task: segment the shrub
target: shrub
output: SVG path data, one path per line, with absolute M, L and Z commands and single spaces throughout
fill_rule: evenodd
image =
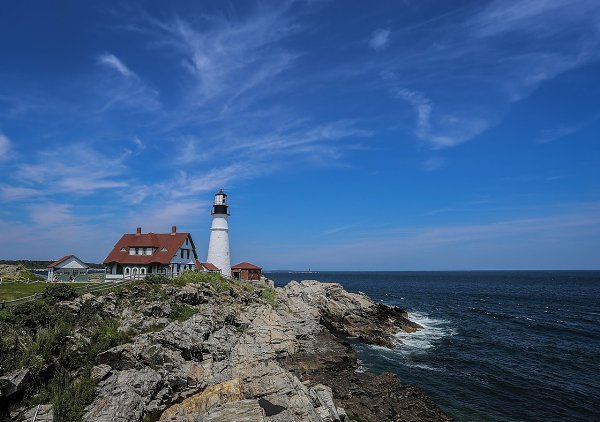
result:
M 171 279 L 168 277 L 164 275 L 160 274 L 148 274 L 150 275 L 146 275 L 145 280 L 148 284 L 163 284 L 170 283 Z
M 270 287 L 269 287 L 262 289 L 261 295 L 265 302 L 274 307 L 277 306 L 277 302 L 276 297 L 277 297 L 277 293 L 275 289 Z
M 84 413 L 85 407 L 93 401 L 94 395 L 94 391 L 96 383 L 91 379 L 88 367 L 77 377 L 72 376 L 69 371 L 61 367 L 57 370 L 47 386 L 36 398 L 36 402 L 45 403 L 50 402 L 53 406 L 53 412 L 54 420 L 63 422 L 80 421 Z
M 98 354 L 118 345 L 131 341 L 133 335 L 133 331 L 118 331 L 119 324 L 116 319 L 108 318 L 101 321 L 90 334 L 90 343 L 86 350 L 87 356 L 86 360 L 91 363 L 95 363 L 95 359 Z
M 233 286 L 235 285 L 235 282 L 225 278 L 218 273 L 188 270 L 183 272 L 183 273 L 174 279 L 174 283 L 178 285 L 183 285 L 189 283 L 208 283 L 217 291 L 221 292 L 229 290 Z
M 46 287 L 42 295 L 44 299 L 51 303 L 66 300 L 73 300 L 77 295 L 76 291 L 72 286 L 65 284 L 59 283 L 61 284 L 52 284 Z
M 44 281 L 45 277 L 32 273 L 31 271 L 23 267 L 19 266 L 19 270 L 16 279 L 21 280 L 40 281 Z
M 192 317 L 197 311 L 196 309 L 190 306 L 183 304 L 176 303 L 171 306 L 171 312 L 168 318 L 172 321 L 176 320 L 179 321 L 184 321 Z
M 48 326 L 54 323 L 56 319 L 56 310 L 45 301 L 35 300 L 36 301 L 27 302 L 14 307 L 4 316 L 8 322 L 30 330 L 34 330 L 38 328 Z

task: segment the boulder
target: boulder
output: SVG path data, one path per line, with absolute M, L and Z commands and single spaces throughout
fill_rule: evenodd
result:
M 31 378 L 31 374 L 29 369 L 25 368 L 14 371 L 7 375 L 0 377 L 0 399 L 4 400 L 16 394 L 23 392 Z

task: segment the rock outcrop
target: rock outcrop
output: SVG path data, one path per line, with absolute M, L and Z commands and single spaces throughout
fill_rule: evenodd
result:
M 393 335 L 400 330 L 413 331 L 420 328 L 400 310 L 375 303 L 365 295 L 346 292 L 339 284 L 306 281 L 292 283 L 277 289 L 275 306 L 261 299 L 261 294 L 253 289 L 241 289 L 218 293 L 202 285 L 187 285 L 181 288 L 171 286 L 161 287 L 166 298 L 120 309 L 119 298 L 86 298 L 110 306 L 112 313 L 121 315 L 122 329 L 152 326 L 153 321 L 167 322 L 163 328 L 137 334 L 131 342 L 109 349 L 98 356 L 98 364 L 91 372 L 98 382 L 96 399 L 86 410 L 84 420 L 93 421 L 256 421 L 288 422 L 299 421 L 438 421 L 451 420 L 417 387 L 402 385 L 395 375 L 357 374 L 357 360 L 352 348 L 345 338 L 349 336 L 365 342 L 389 347 L 393 345 Z M 197 313 L 183 322 L 166 319 L 172 311 L 170 303 L 184 303 Z

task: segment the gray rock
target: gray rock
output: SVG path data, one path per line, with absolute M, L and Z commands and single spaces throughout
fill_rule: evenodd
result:
M 169 302 L 164 301 L 162 302 L 154 302 L 150 304 L 145 307 L 143 312 L 145 316 L 162 317 L 168 317 L 171 312 L 171 307 Z
M 31 374 L 29 369 L 26 368 L 17 370 L 7 375 L 0 377 L 0 399 L 5 399 L 10 397 L 17 393 L 22 392 L 26 387 L 31 377 Z
M 112 370 L 112 367 L 106 364 L 102 364 L 100 365 L 94 366 L 91 370 L 91 378 L 96 381 L 100 381 L 104 379 L 109 375 Z
M 121 317 L 121 329 L 151 327 L 158 322 L 165 325 L 157 331 L 139 334 L 129 343 L 114 347 L 100 354 L 92 374 L 98 381 L 96 400 L 86 409 L 83 421 L 141 421 L 145 418 L 174 421 L 303 422 L 333 422 L 349 420 L 347 413 L 336 405 L 355 405 L 351 400 L 342 402 L 337 392 L 345 390 L 328 387 L 335 384 L 335 368 L 343 368 L 345 374 L 354 374 L 356 359 L 351 347 L 331 334 L 330 329 L 339 333 L 360 337 L 376 343 L 386 343 L 400 328 L 401 312 L 375 303 L 366 296 L 346 292 L 339 284 L 304 281 L 276 289 L 278 307 L 265 304 L 257 287 L 218 293 L 204 285 L 168 286 L 163 289 L 170 301 L 144 303 L 143 286 L 136 286 L 125 298 L 99 299 L 103 306 L 112 305 Z M 194 306 L 197 313 L 187 321 L 166 322 L 171 309 L 170 300 Z M 327 382 L 314 382 L 307 376 L 312 370 L 316 376 L 323 373 L 330 374 Z M 361 400 L 357 386 L 352 383 L 354 391 Z M 379 383 L 384 392 L 386 378 Z M 364 412 L 372 412 L 371 407 L 366 407 Z M 377 404 L 382 407 L 382 398 Z
M 51 422 L 54 420 L 53 413 L 53 408 L 51 404 L 43 405 L 36 406 L 28 410 L 22 415 L 22 419 L 26 421 L 31 421 L 35 420 L 35 422 Z

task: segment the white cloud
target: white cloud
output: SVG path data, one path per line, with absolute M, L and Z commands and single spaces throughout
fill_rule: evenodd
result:
M 272 79 L 288 68 L 298 56 L 276 45 L 280 41 L 296 28 L 288 22 L 285 15 L 290 5 L 260 8 L 244 20 L 226 19 L 213 16 L 204 16 L 203 22 L 193 24 L 181 18 L 168 22 L 150 21 L 154 28 L 159 30 L 159 43 L 182 55 L 184 66 L 197 82 L 193 100 L 198 105 L 204 105 L 208 100 L 219 99 L 227 107 L 233 100 L 254 90 L 260 86 L 264 89 L 273 89 Z
M 194 225 L 200 216 L 208 215 L 209 204 L 205 202 L 196 200 L 183 200 L 179 200 L 165 203 L 164 201 L 158 200 L 150 204 L 145 205 L 142 211 L 138 210 L 132 211 L 127 215 L 126 220 L 131 231 L 135 227 L 141 226 L 145 232 L 154 231 L 152 232 L 162 233 L 170 231 L 171 226 L 176 225 L 180 231 L 185 230 L 185 227 Z
M 401 47 L 396 59 L 388 57 L 382 60 L 380 70 L 382 77 L 394 93 L 412 105 L 417 115 L 416 135 L 434 148 L 448 148 L 473 139 L 498 122 L 512 103 L 523 100 L 543 83 L 600 58 L 600 2 L 593 0 L 512 1 L 494 0 L 482 6 L 456 13 L 451 20 L 441 17 L 435 21 L 402 29 L 402 37 L 414 41 Z
M 0 194 L 3 199 L 7 201 L 13 201 L 25 199 L 30 199 L 39 197 L 45 195 L 41 190 L 23 187 L 16 186 L 12 186 L 7 184 L 2 184 L 0 187 Z
M 142 151 L 146 149 L 146 145 L 142 142 L 138 136 L 134 136 L 133 141 L 138 150 L 138 151 Z
M 373 31 L 373 32 L 369 41 L 369 47 L 374 50 L 379 51 L 383 50 L 387 48 L 389 43 L 390 29 L 377 29 Z
M 32 205 L 28 207 L 31 221 L 42 228 L 46 228 L 49 226 L 54 226 L 74 221 L 75 219 L 71 212 L 71 206 L 66 204 L 50 203 L 46 203 L 44 204 L 40 204 Z
M 486 130 L 489 126 L 489 122 L 482 118 L 477 118 L 475 115 L 463 116 L 448 114 L 438 116 L 436 120 L 432 122 L 432 112 L 434 107 L 432 101 L 423 94 L 419 92 L 402 88 L 395 90 L 395 94 L 400 98 L 408 102 L 413 108 L 416 114 L 417 119 L 415 131 L 415 135 L 420 139 L 426 142 L 433 149 L 441 149 L 451 147 L 467 141 Z
M 13 186 L 13 188 L 24 188 L 42 191 L 46 194 L 59 193 L 89 194 L 95 191 L 103 189 L 123 188 L 129 185 L 129 181 L 123 180 L 122 176 L 126 169 L 125 162 L 128 154 L 122 154 L 121 156 L 107 155 L 96 150 L 90 145 L 86 143 L 76 143 L 72 144 L 66 144 L 60 149 L 42 150 L 30 159 L 30 163 L 18 165 L 15 176 L 25 185 Z M 69 151 L 69 161 L 65 160 L 63 151 Z
M 0 133 L 0 161 L 7 159 L 8 159 L 10 150 L 11 148 L 11 143 L 10 139 L 6 136 L 4 134 Z
M 105 53 L 99 56 L 99 61 L 100 63 L 109 67 L 117 71 L 122 75 L 126 77 L 136 77 L 136 75 L 119 59 L 114 55 L 109 53 Z
M 135 73 L 131 70 L 118 58 L 111 53 L 105 53 L 99 56 L 98 62 L 102 65 L 118 72 L 118 78 L 110 75 L 100 80 L 100 87 L 99 94 L 104 98 L 108 97 L 100 111 L 106 111 L 116 106 L 125 106 L 136 110 L 155 111 L 159 109 L 161 105 L 159 99 L 159 92 L 143 80 Z

